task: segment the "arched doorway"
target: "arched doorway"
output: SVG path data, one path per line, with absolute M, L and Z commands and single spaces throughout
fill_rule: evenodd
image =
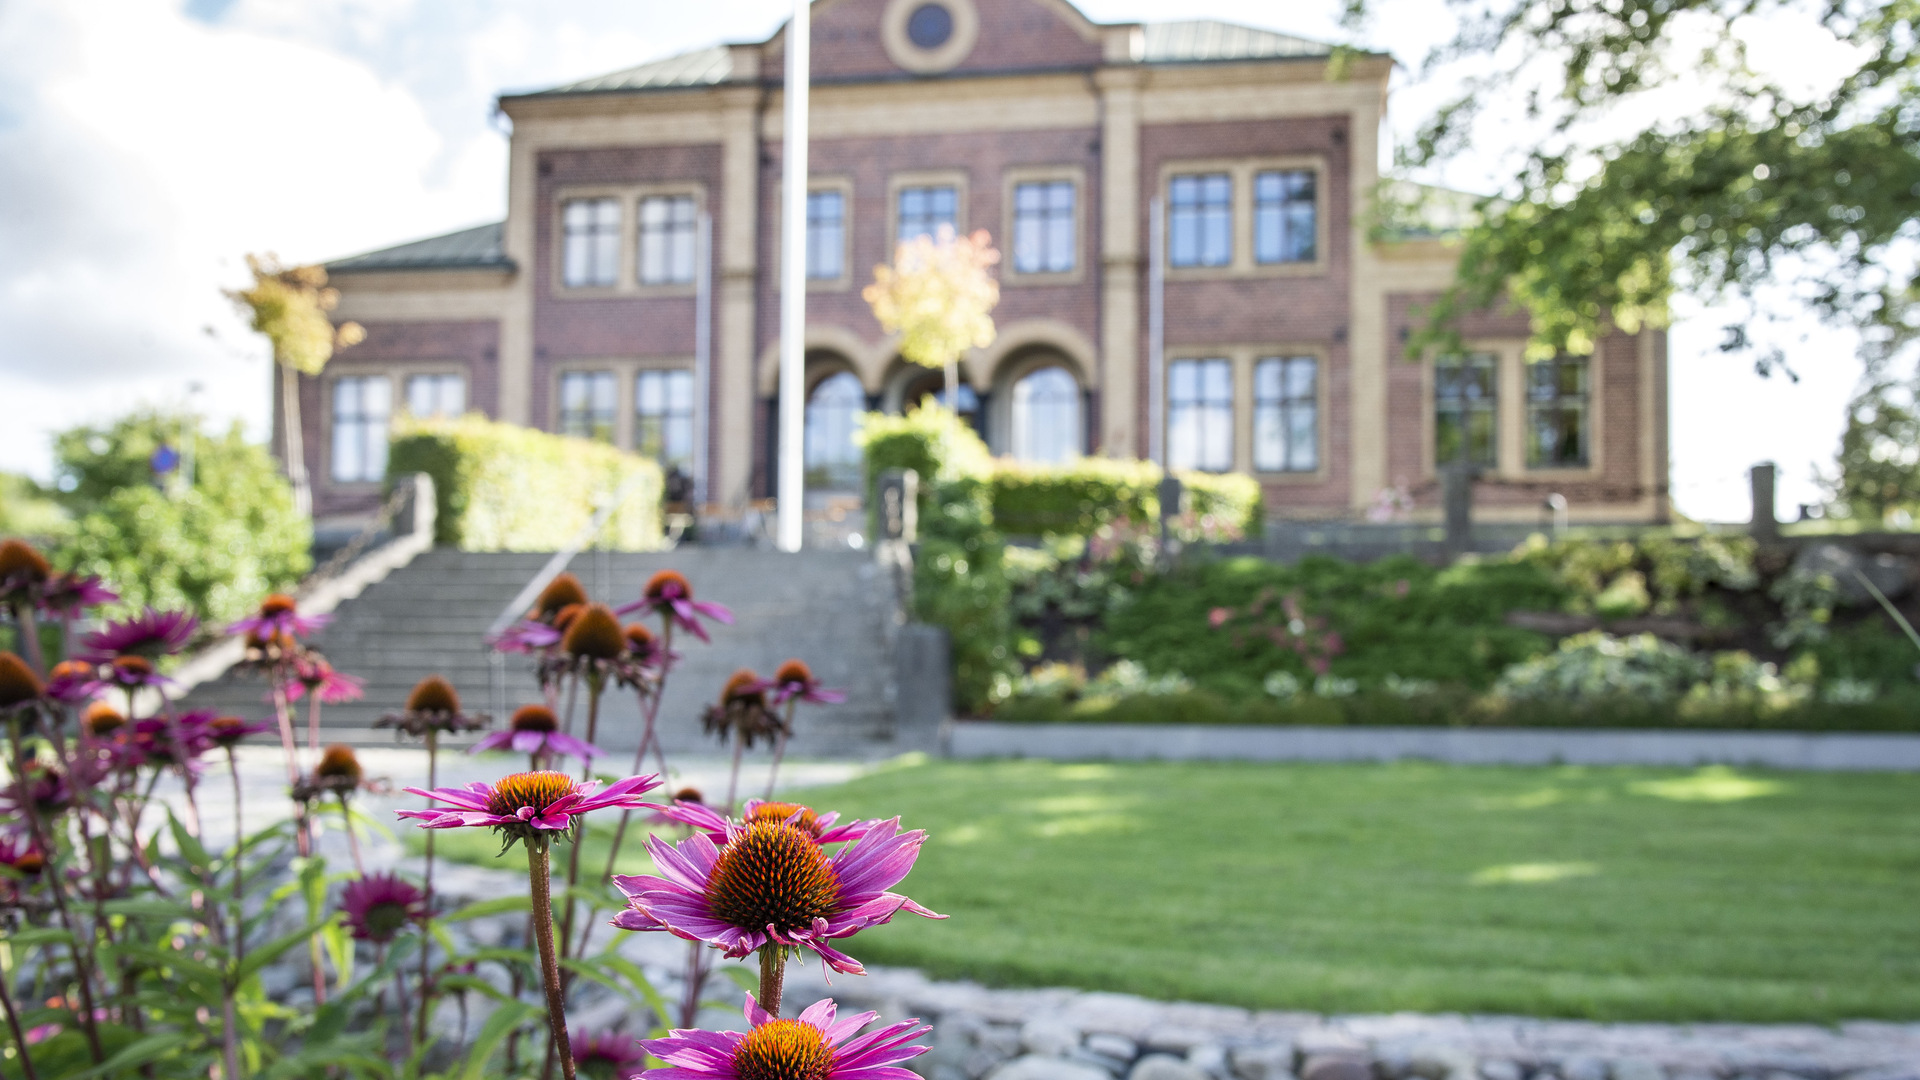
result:
M 929 398 L 946 405 L 945 371 L 911 365 L 903 372 L 904 384 L 900 392 L 899 411 L 905 413 L 918 407 Z M 958 389 L 956 410 L 976 431 L 980 429 L 980 398 L 963 371 Z
M 1082 390 L 1074 377 L 1062 364 L 1047 364 L 1031 368 L 1012 382 L 1007 451 L 1017 460 L 1040 463 L 1060 463 L 1080 457 L 1084 443 L 1084 406 Z
M 860 449 L 855 440 L 861 415 L 867 408 L 867 396 L 859 378 L 850 371 L 840 370 L 824 376 L 814 383 L 808 397 L 805 412 L 804 460 L 806 488 L 827 491 L 856 491 L 860 489 L 862 461 Z

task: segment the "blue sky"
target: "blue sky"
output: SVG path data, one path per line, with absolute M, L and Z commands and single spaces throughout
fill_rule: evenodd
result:
M 244 279 L 243 253 L 271 250 L 290 260 L 319 260 L 498 218 L 505 208 L 505 137 L 490 113 L 494 94 L 579 78 L 722 40 L 760 40 L 785 18 L 786 0 L 210 0 L 8 0 L 0 5 L 0 253 L 0 400 L 9 404 L 0 435 L 0 468 L 48 475 L 50 433 L 149 402 L 186 403 L 264 434 L 268 415 L 266 356 L 219 293 Z M 1782 511 L 1815 498 L 1814 470 L 1829 465 L 1858 368 L 1849 339 L 1799 322 L 1789 326 L 1802 383 L 1757 379 L 1748 362 L 1716 353 L 1723 318 L 1683 303 L 1672 333 L 1675 490 L 1682 511 L 1719 520 L 1745 517 L 1743 470 L 1769 456 L 1783 467 Z M 1082 0 L 1082 8 L 1099 21 L 1211 17 L 1331 40 L 1340 0 Z M 1453 25 L 1445 0 L 1385 0 L 1363 41 L 1415 64 Z M 1396 130 L 1408 131 L 1440 94 L 1403 78 L 1390 114 Z M 1456 163 L 1445 181 L 1482 187 L 1498 166 L 1492 148 Z M 1759 35 L 1804 63 L 1805 29 L 1783 25 Z

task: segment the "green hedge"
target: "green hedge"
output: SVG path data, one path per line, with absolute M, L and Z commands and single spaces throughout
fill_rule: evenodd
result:
M 471 415 L 454 420 L 401 418 L 396 424 L 389 450 L 388 478 L 424 471 L 435 480 L 437 499 L 436 543 L 476 551 L 553 551 L 565 546 L 588 524 L 602 501 L 623 490 L 630 493 L 595 542 L 615 550 L 649 550 L 660 546 L 662 474 L 655 462 L 602 444 L 540 432 Z
M 1011 723 L 1091 723 L 1552 728 L 1896 732 L 1920 732 L 1920 690 L 1901 690 L 1869 703 L 1841 704 L 1811 700 L 1776 709 L 1750 701 L 1684 705 L 1634 697 L 1591 703 L 1504 699 L 1452 687 L 1408 698 L 1374 691 L 1339 697 L 1298 696 L 1285 702 L 1270 698 L 1235 699 L 1204 690 L 1169 695 L 1073 700 L 1044 696 L 1014 698 L 997 706 L 991 719 Z

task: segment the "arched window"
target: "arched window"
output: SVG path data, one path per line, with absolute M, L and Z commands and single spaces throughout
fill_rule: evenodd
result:
M 1075 380 L 1062 367 L 1050 366 L 1031 372 L 1014 383 L 1012 399 L 1011 452 L 1016 459 L 1035 462 L 1064 462 L 1079 456 L 1082 443 L 1081 392 Z
M 808 487 L 831 490 L 857 490 L 860 482 L 861 454 L 854 440 L 860 416 L 866 406 L 866 395 L 858 377 L 843 371 L 827 377 L 815 385 L 807 403 L 805 422 L 805 481 Z
M 937 370 L 927 370 L 913 378 L 902 393 L 902 412 L 911 411 L 930 398 L 940 404 L 946 404 L 945 372 Z M 979 398 L 972 386 L 963 380 L 958 387 L 956 411 L 973 426 L 978 429 Z

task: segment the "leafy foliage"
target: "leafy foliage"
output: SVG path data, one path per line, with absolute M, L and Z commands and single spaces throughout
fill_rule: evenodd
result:
M 73 526 L 70 517 L 51 492 L 44 490 L 28 476 L 0 472 L 0 534 L 53 539 L 67 534 Z
M 545 433 L 470 415 L 455 419 L 401 417 L 396 423 L 389 451 L 389 477 L 422 472 L 434 477 L 438 515 L 435 542 L 474 551 L 550 551 L 566 545 L 592 518 L 603 501 L 619 493 L 627 496 L 595 542 L 615 550 L 649 550 L 659 545 L 662 474 L 654 461 L 598 443 Z
M 899 243 L 893 264 L 874 267 L 874 282 L 861 293 L 885 332 L 899 335 L 899 353 L 911 363 L 936 368 L 955 362 L 968 348 L 985 348 L 993 343 L 996 331 L 990 313 L 999 300 L 999 287 L 990 270 L 1001 260 L 985 229 L 960 238 L 943 226 L 938 237 L 922 236 Z
M 1430 68 L 1457 61 L 1470 75 L 1402 153 L 1404 165 L 1433 166 L 1471 145 L 1486 149 L 1494 125 L 1512 122 L 1492 110 L 1517 101 L 1548 134 L 1527 146 L 1503 191 L 1478 203 L 1478 218 L 1465 232 L 1458 279 L 1428 312 L 1429 325 L 1408 344 L 1412 353 L 1453 342 L 1455 317 L 1511 297 L 1531 313 L 1536 354 L 1589 353 L 1608 322 L 1627 330 L 1664 320 L 1674 275 L 1702 297 L 1740 296 L 1762 316 L 1754 293 L 1788 271 L 1798 275 L 1799 297 L 1828 318 L 1865 328 L 1881 352 L 1912 335 L 1912 263 L 1889 257 L 1920 211 L 1920 153 L 1916 153 L 1916 10 L 1904 0 L 1803 5 L 1784 0 L 1477 0 L 1463 7 L 1461 33 L 1429 59 Z M 1851 50 L 1858 62 L 1833 86 L 1800 87 L 1770 79 L 1749 64 L 1740 19 L 1809 18 Z M 1603 121 L 1636 108 L 1659 119 L 1624 137 L 1613 136 Z M 1692 85 L 1697 106 L 1650 101 L 1647 92 Z M 1749 346 L 1747 326 L 1729 326 L 1728 350 Z M 1759 359 L 1763 371 L 1784 358 L 1775 354 Z
M 1874 380 L 1850 404 L 1837 462 L 1838 474 L 1833 485 L 1833 509 L 1840 514 L 1880 523 L 1897 510 L 1913 511 L 1920 507 L 1920 411 L 1916 411 L 1912 386 L 1889 380 Z
M 339 292 L 328 287 L 326 270 L 318 266 L 286 266 L 270 255 L 247 255 L 247 264 L 254 280 L 251 288 L 229 292 L 229 296 L 250 318 L 250 328 L 268 338 L 276 363 L 310 377 L 320 374 L 338 347 L 346 347 L 364 339 L 364 329 L 350 322 L 335 326 L 327 314 L 338 306 Z
M 85 426 L 62 433 L 54 440 L 62 503 L 73 519 L 72 533 L 55 552 L 56 561 L 67 568 L 119 583 L 123 608 L 190 608 L 208 622 L 223 622 L 243 615 L 263 593 L 288 589 L 311 567 L 309 522 L 295 513 L 290 488 L 264 449 L 245 440 L 237 424 L 219 437 L 199 431 L 197 419 L 151 411 L 136 413 L 104 427 Z M 163 489 L 156 483 L 149 460 L 160 445 L 177 446 L 189 430 L 194 441 L 194 469 L 190 484 L 179 478 Z

